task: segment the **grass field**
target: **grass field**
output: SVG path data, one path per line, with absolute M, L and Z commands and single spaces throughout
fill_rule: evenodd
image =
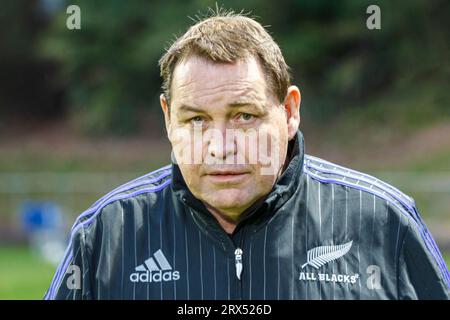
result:
M 47 263 L 33 253 L 26 247 L 0 247 L 0 299 L 42 299 L 50 283 L 55 271 L 55 267 Z
M 56 268 L 43 261 L 32 253 L 28 248 L 22 247 L 2 247 L 0 250 L 0 300 L 11 299 L 42 299 L 50 283 Z M 447 265 L 450 265 L 450 252 L 444 255 Z

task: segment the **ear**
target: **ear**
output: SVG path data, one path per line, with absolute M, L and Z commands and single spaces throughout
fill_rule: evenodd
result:
M 300 90 L 295 86 L 289 86 L 287 94 L 284 103 L 284 107 L 286 112 L 288 129 L 288 135 L 290 140 L 294 138 L 298 130 L 300 122 L 300 109 L 301 97 Z
M 170 141 L 171 133 L 171 128 L 170 113 L 170 109 L 164 94 L 161 94 L 160 97 L 160 102 L 162 110 L 164 114 L 165 124 L 168 138 L 169 138 Z

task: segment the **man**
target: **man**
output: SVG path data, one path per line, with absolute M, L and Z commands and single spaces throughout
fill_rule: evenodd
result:
M 260 24 L 249 18 L 238 14 L 226 14 L 208 18 L 195 24 L 171 46 L 160 61 L 164 92 L 160 99 L 168 135 L 173 148 L 172 164 L 121 186 L 98 201 L 78 218 L 72 229 L 70 243 L 46 295 L 46 299 L 449 299 L 449 273 L 438 249 L 417 211 L 413 200 L 396 189 L 372 177 L 305 154 L 303 137 L 299 129 L 300 92 L 296 86 L 291 85 L 287 66 L 278 46 Z

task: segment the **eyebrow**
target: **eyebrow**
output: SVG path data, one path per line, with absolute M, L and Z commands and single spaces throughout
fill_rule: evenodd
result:
M 239 100 L 231 103 L 226 106 L 228 107 L 237 108 L 241 107 L 250 106 L 256 107 L 260 112 L 265 113 L 267 112 L 267 107 L 264 105 L 253 101 Z M 191 106 L 186 104 L 182 104 L 178 109 L 178 111 L 182 111 L 202 113 L 206 112 L 207 111 L 199 107 Z
M 258 108 L 262 108 L 264 107 L 260 104 L 256 102 L 252 101 L 243 100 L 240 100 L 233 102 L 229 104 L 229 106 L 234 107 L 241 107 L 251 105 L 249 106 L 254 106 Z
M 182 104 L 178 109 L 178 111 L 183 111 L 200 112 L 206 112 L 203 109 L 196 107 L 184 104 Z

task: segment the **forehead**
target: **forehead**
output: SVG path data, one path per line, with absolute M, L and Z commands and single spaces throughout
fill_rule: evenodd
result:
M 263 71 L 259 62 L 254 57 L 250 57 L 244 60 L 239 60 L 233 63 L 215 63 L 204 58 L 196 56 L 192 56 L 179 62 L 175 68 L 172 83 L 172 96 L 174 103 L 187 100 L 201 104 L 215 102 L 243 97 L 260 100 L 266 98 L 266 83 Z

